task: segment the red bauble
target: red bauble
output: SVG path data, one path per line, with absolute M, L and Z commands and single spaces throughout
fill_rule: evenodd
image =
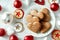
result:
M 35 3 L 42 5 L 46 4 L 45 3 L 45 0 L 40 0 L 42 1 L 36 0 L 35 1 Z
M 18 37 L 16 35 L 12 34 L 9 39 L 10 40 L 18 40 Z
M 6 31 L 2 28 L 0 28 L 0 36 L 4 36 L 6 33 Z
M 34 40 L 34 37 L 31 35 L 27 36 L 26 37 L 25 35 L 24 40 Z
M 14 5 L 15 8 L 21 8 L 22 6 L 22 2 L 19 0 L 15 0 L 13 5 Z
M 0 12 L 2 10 L 2 6 L 0 4 Z
M 50 7 L 52 11 L 56 11 L 60 8 L 59 7 L 58 3 L 52 3 L 50 6 Z

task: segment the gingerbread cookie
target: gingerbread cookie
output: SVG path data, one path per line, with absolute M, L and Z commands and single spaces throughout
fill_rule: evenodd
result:
M 40 11 L 43 12 L 45 14 L 49 14 L 50 13 L 48 9 L 46 8 L 44 8 Z
M 43 13 L 41 12 L 39 12 L 35 10 L 34 9 L 32 13 L 31 11 L 31 15 L 39 17 L 41 19 L 45 18 L 44 17 Z
M 42 20 L 47 22 L 51 20 L 50 14 L 48 13 L 50 13 L 48 9 L 47 8 L 43 8 L 41 12 L 44 14 L 44 19 Z
M 43 21 L 48 22 L 52 19 L 51 18 L 50 15 L 46 14 L 44 14 L 44 18 Z
M 27 15 L 26 19 L 28 23 L 39 22 L 39 18 L 35 16 L 29 15 Z
M 41 26 L 42 25 L 38 22 L 34 22 L 32 23 L 28 23 L 28 28 L 32 31 L 36 33 L 40 30 Z
M 42 26 L 40 32 L 43 33 L 47 32 L 51 27 L 51 24 L 48 22 L 42 22 Z
M 36 15 L 38 12 L 36 9 L 35 10 L 31 10 L 30 14 L 32 15 Z

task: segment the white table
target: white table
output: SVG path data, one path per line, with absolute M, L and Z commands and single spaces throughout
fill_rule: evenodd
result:
M 1 16 L 3 13 L 4 12 L 8 12 L 6 11 L 11 12 L 12 12 L 16 9 L 13 7 L 13 1 L 15 0 L 0 0 L 0 5 L 2 5 L 3 9 L 2 13 L 1 11 L 0 14 Z M 28 5 L 27 3 L 27 6 L 24 6 L 23 4 L 23 9 L 25 10 L 29 7 L 35 4 L 34 3 L 32 0 L 28 0 L 32 3 Z M 53 40 L 51 39 L 50 38 L 51 35 L 48 35 L 48 39 L 45 38 L 47 37 L 41 38 L 35 38 L 35 40 Z M 57 16 L 60 15 L 60 7 L 59 10 L 56 12 L 54 12 L 55 15 L 58 20 Z M 48 0 L 45 0 L 45 5 L 43 5 L 49 8 L 50 4 L 46 1 Z M 0 40 L 6 40 L 7 37 L 3 38 L 5 37 L 0 37 Z M 23 2 L 23 1 L 22 0 L 22 2 Z M 8 40 L 8 39 L 7 38 L 7 40 Z

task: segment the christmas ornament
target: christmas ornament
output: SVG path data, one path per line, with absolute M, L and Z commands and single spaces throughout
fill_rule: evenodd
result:
M 6 33 L 5 29 L 1 28 L 0 29 L 0 36 L 2 36 L 6 35 Z
M 53 3 L 50 5 L 50 9 L 53 11 L 57 11 L 59 8 L 59 4 L 57 3 Z
M 18 40 L 18 37 L 16 35 L 12 34 L 11 36 L 10 34 L 9 40 Z
M 27 35 L 29 36 L 25 36 L 24 39 L 25 40 L 34 40 L 34 37 L 31 35 Z
M 2 6 L 0 4 L 0 11 L 2 11 Z
M 16 9 L 14 13 L 14 16 L 19 19 L 23 18 L 24 15 L 24 11 L 21 9 Z
M 22 32 L 23 28 L 23 24 L 21 22 L 17 22 L 14 26 L 14 27 L 15 32 L 19 33 L 17 32 Z
M 35 4 L 36 3 L 40 5 L 44 5 L 45 4 L 45 0 L 35 0 Z
M 12 23 L 13 19 L 13 14 L 12 16 L 10 12 L 4 12 L 4 13 L 1 18 L 2 18 L 2 19 L 5 24 L 9 23 L 8 24 Z
M 59 8 L 59 4 L 55 1 L 57 0 L 48 0 L 48 1 L 50 4 L 50 9 L 53 11 L 57 11 Z
M 19 0 L 15 0 L 13 5 L 14 5 L 15 8 L 21 8 L 22 6 L 22 2 Z

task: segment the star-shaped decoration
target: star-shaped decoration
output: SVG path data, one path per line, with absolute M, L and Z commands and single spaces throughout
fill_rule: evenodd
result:
M 18 25 L 17 24 L 16 29 L 19 29 L 21 27 Z
M 56 37 L 58 37 L 59 39 L 60 35 L 59 33 L 58 33 L 56 33 Z
M 15 12 L 18 14 L 15 14 L 19 17 L 20 16 L 20 12 Z

